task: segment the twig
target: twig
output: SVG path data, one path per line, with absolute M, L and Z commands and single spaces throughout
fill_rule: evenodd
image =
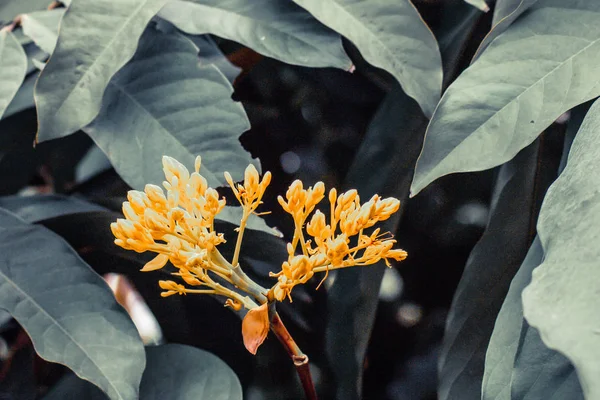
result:
M 307 400 L 317 400 L 317 395 L 309 367 L 309 358 L 300 349 L 288 331 L 277 313 L 272 316 L 270 328 L 277 337 L 287 351 L 295 366 L 303 388 Z

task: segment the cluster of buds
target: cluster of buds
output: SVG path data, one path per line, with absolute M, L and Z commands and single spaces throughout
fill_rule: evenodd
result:
M 164 297 L 176 294 L 199 293 L 213 294 L 229 297 L 225 304 L 237 309 L 247 304 L 249 299 L 215 280 L 215 276 L 234 286 L 231 267 L 218 250 L 217 246 L 225 241 L 223 235 L 214 231 L 214 219 L 225 206 L 225 199 L 220 198 L 216 190 L 209 187 L 206 180 L 200 173 L 201 159 L 197 156 L 195 164 L 195 172 L 191 173 L 179 162 L 169 157 L 163 157 L 163 169 L 166 179 L 163 183 L 166 193 L 158 186 L 148 184 L 143 192 L 133 190 L 128 192 L 128 201 L 124 203 L 122 208 L 125 219 L 119 219 L 110 225 L 117 245 L 138 252 L 153 252 L 158 254 L 140 270 L 146 272 L 162 269 L 169 262 L 178 270 L 173 275 L 178 275 L 187 286 L 168 280 L 159 280 L 159 286 L 165 291 L 160 294 Z
M 264 339 L 269 326 L 268 302 L 292 300 L 291 293 L 294 286 L 305 283 L 317 273 L 325 273 L 321 283 L 326 279 L 329 271 L 346 267 L 371 265 L 383 259 L 388 266 L 390 258 L 401 262 L 408 254 L 403 250 L 392 248 L 396 242 L 389 233 L 381 235 L 379 227 L 368 234 L 365 230 L 388 218 L 399 209 L 400 202 L 394 198 L 383 199 L 376 195 L 362 205 L 356 189 L 338 195 L 335 189 L 329 191 L 329 222 L 323 212 L 314 208 L 325 198 L 325 186 L 321 181 L 305 190 L 301 181 L 295 180 L 287 191 L 285 199 L 279 195 L 278 200 L 283 209 L 292 216 L 296 229 L 291 242 L 287 244 L 288 259 L 283 261 L 281 271 L 270 275 L 278 279 L 271 289 L 263 288 L 251 280 L 243 271 L 239 263 L 242 240 L 248 219 L 262 203 L 262 199 L 272 175 L 267 171 L 261 179 L 255 167 L 251 164 L 245 171 L 243 184 L 236 184 L 226 171 L 225 177 L 243 210 L 233 256 L 230 262 L 219 251 L 218 246 L 226 241 L 222 233 L 215 232 L 214 220 L 227 204 L 215 189 L 208 187 L 207 180 L 200 174 L 201 158 L 196 157 L 195 172 L 191 173 L 175 159 L 164 156 L 163 169 L 166 179 L 163 183 L 166 193 L 158 186 L 148 184 L 143 192 L 132 190 L 123 206 L 124 219 L 119 219 L 110 225 L 117 245 L 138 252 L 153 252 L 158 254 L 141 269 L 145 272 L 163 269 L 169 262 L 176 270 L 172 273 L 181 279 L 180 283 L 170 280 L 159 280 L 162 297 L 192 293 L 212 294 L 226 297 L 225 305 L 239 311 L 243 308 L 249 309 L 242 325 L 245 345 L 253 354 Z
M 386 220 L 399 209 L 400 201 L 394 198 L 382 199 L 379 195 L 375 195 L 368 201 L 361 205 L 359 196 L 356 190 L 350 190 L 338 196 L 335 188 L 329 191 L 330 220 L 328 225 L 325 216 L 320 210 L 315 211 L 306 227 L 306 232 L 311 239 L 305 240 L 304 229 L 305 222 L 316 206 L 324 198 L 325 192 L 324 184 L 320 182 L 305 190 L 301 181 L 295 180 L 286 193 L 286 198 L 279 196 L 278 200 L 283 209 L 292 215 L 296 227 L 292 242 L 287 244 L 288 260 L 283 263 L 281 271 L 271 275 L 278 278 L 278 282 L 272 289 L 273 297 L 281 302 L 286 296 L 291 302 L 291 290 L 295 285 L 306 283 L 315 273 L 322 272 L 326 273 L 321 283 L 325 280 L 329 271 L 345 267 L 370 265 L 382 260 L 390 267 L 390 258 L 400 262 L 408 256 L 404 250 L 392 248 L 396 242 L 390 234 L 381 234 L 379 228 L 367 235 L 364 231 L 379 222 Z M 297 254 L 297 247 L 301 248 L 303 254 Z

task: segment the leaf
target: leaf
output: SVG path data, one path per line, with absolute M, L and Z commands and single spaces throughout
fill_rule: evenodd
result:
M 438 102 L 441 90 L 442 80 L 441 58 L 435 38 L 409 0 L 384 1 L 352 0 L 293 0 L 307 10 L 325 25 L 338 32 L 353 42 L 367 62 L 392 74 L 400 83 L 405 93 L 417 101 L 426 116 L 430 116 Z
M 7 210 L 16 215 L 20 218 L 30 223 L 36 223 L 47 219 L 65 215 L 88 212 L 101 211 L 107 211 L 104 207 L 75 198 L 62 195 L 45 195 L 23 196 L 16 195 L 14 196 L 8 196 L 0 197 L 0 208 Z
M 342 46 L 341 37 L 318 22 L 308 13 L 288 0 L 254 0 L 250 2 L 243 0 L 204 0 L 186 1 L 172 0 L 159 12 L 159 16 L 171 22 L 184 32 L 195 35 L 209 33 L 240 43 L 266 56 L 291 64 L 309 67 L 333 67 L 348 70 L 353 66 Z
M 195 36 L 191 35 L 187 37 L 193 41 L 195 45 L 199 48 L 199 52 L 200 62 L 205 65 L 212 64 L 216 67 L 227 77 L 228 81 L 232 84 L 240 73 L 241 69 L 230 62 L 220 49 L 212 38 L 208 35 L 203 35 Z
M 0 30 L 0 118 L 1 118 L 19 89 L 25 77 L 27 68 L 27 60 L 26 55 L 21 45 L 12 33 L 5 29 Z
M 36 45 L 48 54 L 53 54 L 56 44 L 59 24 L 65 12 L 65 9 L 52 9 L 54 10 L 38 11 L 22 15 L 21 24 L 24 33 L 33 40 Z
M 34 94 L 38 110 L 39 128 L 37 138 L 39 142 L 69 135 L 87 125 L 97 116 L 101 106 L 102 96 L 110 79 L 134 54 L 139 38 L 150 19 L 157 13 L 167 0 L 130 0 L 115 2 L 111 0 L 79 0 L 70 5 L 62 18 L 60 36 L 54 53 L 37 82 Z
M 6 109 L 4 114 L 2 118 L 7 118 L 13 115 L 30 108 L 33 108 L 35 105 L 33 98 L 33 91 L 35 83 L 37 79 L 37 74 L 27 76 L 22 84 Z
M 543 249 L 537 236 L 524 261 L 512 282 L 509 291 L 498 316 L 487 352 L 481 400 L 502 400 L 519 399 L 526 400 L 549 399 L 583 399 L 583 395 L 573 367 L 564 356 L 546 347 L 542 342 L 536 330 L 530 327 L 524 319 L 521 298 L 522 291 L 530 283 L 532 270 L 541 263 L 543 258 Z
M 586 398 L 600 398 L 600 383 L 597 378 L 600 374 L 600 338 L 597 314 L 600 299 L 597 288 L 598 264 L 600 249 L 597 245 L 598 226 L 600 226 L 600 203 L 598 199 L 600 176 L 589 171 L 595 171 L 598 166 L 600 152 L 598 136 L 600 125 L 600 104 L 597 100 L 590 109 L 572 145 L 565 169 L 548 191 L 542 207 L 537 227 L 545 256 L 544 262 L 534 270 L 531 284 L 523 292 L 524 315 L 530 325 L 538 329 L 542 339 L 547 346 L 566 355 L 575 366 Z
M 463 0 L 467 3 L 475 7 L 484 12 L 488 12 L 490 9 L 489 7 L 484 0 Z
M 0 252 L 3 256 L 0 263 L 0 306 L 10 312 L 28 333 L 38 354 L 45 359 L 66 365 L 83 378 L 91 381 L 106 392 L 113 399 L 135 399 L 145 362 L 142 344 L 135 327 L 123 309 L 119 306 L 105 282 L 87 266 L 63 240 L 43 227 L 29 225 L 6 211 L 0 210 Z
M 283 234 L 275 228 L 269 227 L 264 220 L 264 219 L 254 214 L 251 214 L 247 221 L 247 229 L 265 232 L 278 237 L 283 237 Z M 226 206 L 216 217 L 216 219 L 230 223 L 239 227 L 243 212 L 241 207 Z
M 522 14 L 538 0 L 498 0 L 495 6 L 492 24 L 492 28 L 480 44 L 473 58 L 472 63 L 476 60 L 495 38 L 501 34 Z
M 521 295 L 523 288 L 529 283 L 531 271 L 543 260 L 543 250 L 537 235 L 518 271 L 512 281 L 508 292 L 500 310 L 489 343 L 486 355 L 482 391 L 482 400 L 511 400 L 511 378 L 522 328 L 523 316 L 522 312 Z
M 410 196 L 415 195 L 435 179 L 451 173 L 485 170 L 510 160 L 564 112 L 600 94 L 600 25 L 595 23 L 600 11 L 600 3 L 556 0 L 540 0 L 507 31 L 496 39 L 475 63 L 462 74 L 446 91 L 429 125 L 424 146 L 418 161 Z M 573 31 L 572 26 L 589 26 L 590 28 Z
M 169 398 L 187 400 L 197 399 L 224 400 L 242 400 L 242 390 L 239 380 L 227 364 L 211 353 L 189 346 L 174 344 L 168 344 L 162 346 L 147 348 L 148 366 L 145 372 L 142 381 L 140 396 L 143 400 L 164 399 Z M 170 367 L 165 369 L 165 365 Z
M 552 160 L 547 157 L 541 158 L 540 143 L 536 142 L 524 150 L 513 160 L 502 167 L 498 175 L 490 212 L 490 217 L 485 232 L 471 252 L 455 294 L 448 318 L 439 363 L 439 386 L 438 395 L 441 400 L 452 399 L 479 399 L 481 394 L 481 383 L 484 367 L 485 354 L 497 315 L 508 290 L 511 281 L 527 252 L 532 236 L 533 225 L 540 205 L 535 203 L 543 194 L 549 183 L 540 184 L 540 174 L 555 176 L 557 165 L 552 166 Z M 547 171 L 537 170 L 543 165 Z
M 167 344 L 146 348 L 147 366 L 142 380 L 140 398 L 144 400 L 163 399 L 192 400 L 242 400 L 242 388 L 237 377 L 227 364 L 213 354 L 194 347 L 178 344 Z M 86 399 L 101 400 L 105 398 L 86 382 L 80 380 L 73 376 L 69 376 L 61 381 L 43 400 Z
M 404 94 L 397 86 L 384 100 L 369 126 L 353 163 L 348 173 L 345 184 L 346 188 L 356 188 L 362 198 L 369 198 L 376 193 L 385 196 L 394 196 L 402 201 L 400 211 L 382 224 L 382 231 L 396 232 L 404 208 L 414 164 L 422 143 L 426 119 L 422 114 L 417 103 Z M 379 289 L 386 264 L 380 263 L 366 268 L 351 268 L 337 276 L 328 293 L 328 309 L 337 311 L 329 316 L 326 329 L 327 355 L 336 380 L 336 399 L 357 399 L 361 397 L 363 362 L 377 307 Z M 390 149 L 402 149 L 391 153 Z
M 245 169 L 253 160 L 240 144 L 238 137 L 249 128 L 249 122 L 242 106 L 231 99 L 233 89 L 225 77 L 213 66 L 198 66 L 197 49 L 189 40 L 178 34 L 165 34 L 150 28 L 142 38 L 136 56 L 111 81 L 104 96 L 102 108 L 97 118 L 84 129 L 105 153 L 121 177 L 132 187 L 142 190 L 146 183 L 160 184 L 164 179 L 161 161 L 163 155 L 171 156 L 191 169 L 198 154 L 202 156 L 201 173 L 212 187 L 226 185 L 222 171 L 230 170 L 235 179 L 241 178 Z

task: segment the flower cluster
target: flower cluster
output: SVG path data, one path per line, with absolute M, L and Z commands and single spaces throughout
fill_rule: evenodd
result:
M 283 263 L 281 272 L 271 275 L 279 279 L 272 291 L 275 299 L 281 301 L 287 296 L 291 301 L 291 290 L 295 285 L 306 283 L 315 273 L 326 272 L 325 279 L 329 270 L 347 267 L 370 265 L 382 260 L 390 267 L 389 258 L 400 262 L 408 256 L 404 250 L 392 248 L 396 242 L 389 233 L 381 235 L 379 227 L 369 234 L 365 234 L 364 230 L 374 226 L 378 222 L 386 220 L 399 209 L 400 201 L 394 198 L 382 199 L 379 195 L 375 195 L 368 201 L 361 205 L 359 196 L 356 190 L 350 190 L 338 196 L 335 188 L 329 191 L 330 215 L 328 225 L 325 214 L 318 210 L 314 212 L 305 229 L 310 239 L 306 240 L 304 234 L 305 221 L 325 195 L 324 183 L 320 182 L 305 190 L 301 181 L 295 180 L 286 193 L 286 198 L 279 196 L 278 200 L 283 209 L 292 215 L 296 227 L 292 242 L 287 244 L 288 260 Z M 301 248 L 302 254 L 296 254 L 297 247 Z
M 124 219 L 119 219 L 111 225 L 116 244 L 126 249 L 142 252 L 149 251 L 157 253 L 156 257 L 145 265 L 141 271 L 152 271 L 161 269 L 169 262 L 175 267 L 182 283 L 167 280 L 159 281 L 163 296 L 192 293 L 207 293 L 229 297 L 225 304 L 239 310 L 243 305 L 250 310 L 258 305 L 242 292 L 249 294 L 260 304 L 273 299 L 280 301 L 291 298 L 291 291 L 295 285 L 307 283 L 316 273 L 325 272 L 323 282 L 331 270 L 354 266 L 370 265 L 382 260 L 389 266 L 389 259 L 400 261 L 408 256 L 404 250 L 392 248 L 396 242 L 390 233 L 381 233 L 379 227 L 368 234 L 365 230 L 388 218 L 399 209 L 400 203 L 396 198 L 382 198 L 376 195 L 362 205 L 356 189 L 338 195 L 334 188 L 329 191 L 329 219 L 322 211 L 314 209 L 325 197 L 325 186 L 321 181 L 306 190 L 300 180 L 293 181 L 284 198 L 279 195 L 278 200 L 283 209 L 292 216 L 296 229 L 291 242 L 287 244 L 288 259 L 283 261 L 281 271 L 271 276 L 278 278 L 276 283 L 269 291 L 255 283 L 242 271 L 239 261 L 242 239 L 248 219 L 262 203 L 262 199 L 272 175 L 267 171 L 261 179 L 255 167 L 251 165 L 246 169 L 243 183 L 236 184 L 226 171 L 225 178 L 243 209 L 233 258 L 228 262 L 219 251 L 218 246 L 226 241 L 223 235 L 214 230 L 214 219 L 225 206 L 225 202 L 199 173 L 201 161 L 197 156 L 194 173 L 190 173 L 182 164 L 170 157 L 163 157 L 163 169 L 166 179 L 163 185 L 167 192 L 155 185 L 146 185 L 144 192 L 132 190 L 128 194 L 128 201 L 123 204 Z
M 159 270 L 169 262 L 179 271 L 173 275 L 178 275 L 189 286 L 203 287 L 195 290 L 169 280 L 159 282 L 159 286 L 165 291 L 160 294 L 165 297 L 176 294 L 197 293 L 206 293 L 226 296 L 231 299 L 225 303 L 239 309 L 243 301 L 239 294 L 215 281 L 209 272 L 232 284 L 230 265 L 217 250 L 218 245 L 225 242 L 223 235 L 214 231 L 214 218 L 225 206 L 225 199 L 220 199 L 216 190 L 209 187 L 206 180 L 200 173 L 201 159 L 197 156 L 195 164 L 195 172 L 191 173 L 179 162 L 169 157 L 163 157 L 163 169 L 166 179 L 163 183 L 166 193 L 156 185 L 146 185 L 144 192 L 132 190 L 128 194 L 128 201 L 123 203 L 123 213 L 126 219 L 119 219 L 111 225 L 116 244 L 126 249 L 142 252 L 149 251 L 159 254 L 142 268 L 143 272 Z

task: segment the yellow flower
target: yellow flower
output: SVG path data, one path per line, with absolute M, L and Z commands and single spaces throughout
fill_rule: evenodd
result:
M 379 234 L 379 228 L 369 235 L 363 235 L 364 230 L 373 227 L 376 223 L 386 220 L 399 209 L 400 201 L 394 198 L 382 199 L 379 195 L 375 195 L 361 206 L 359 194 L 353 189 L 339 195 L 334 188 L 329 192 L 330 216 L 328 224 L 325 215 L 319 210 L 315 211 L 305 228 L 305 222 L 316 206 L 324 197 L 325 188 L 322 182 L 318 182 L 314 188 L 304 189 L 301 181 L 293 181 L 287 192 L 285 201 L 280 195 L 278 200 L 283 209 L 293 216 L 295 227 L 293 241 L 288 244 L 288 260 L 283 262 L 281 272 L 270 275 L 279 279 L 270 292 L 276 300 L 281 301 L 287 297 L 291 300 L 291 290 L 295 285 L 305 283 L 317 272 L 327 272 L 322 282 L 326 279 L 328 270 L 354 266 L 369 265 L 382 260 L 390 267 L 390 258 L 401 262 L 408 254 L 403 250 L 392 248 L 396 242 L 391 236 L 385 238 Z M 303 253 L 300 255 L 294 255 L 298 246 Z M 305 241 L 304 230 L 312 239 Z
M 260 181 L 258 172 L 254 166 L 251 164 L 245 169 L 244 180 L 244 184 L 235 185 L 231 176 L 228 172 L 224 173 L 225 178 L 240 204 L 248 209 L 248 213 L 253 213 L 262 202 L 262 198 L 271 180 L 271 172 L 266 172 Z
M 184 286 L 171 281 L 160 280 L 159 283 L 160 288 L 167 291 L 161 293 L 162 298 L 163 297 L 167 297 L 175 294 L 184 295 L 186 294 L 186 290 Z

